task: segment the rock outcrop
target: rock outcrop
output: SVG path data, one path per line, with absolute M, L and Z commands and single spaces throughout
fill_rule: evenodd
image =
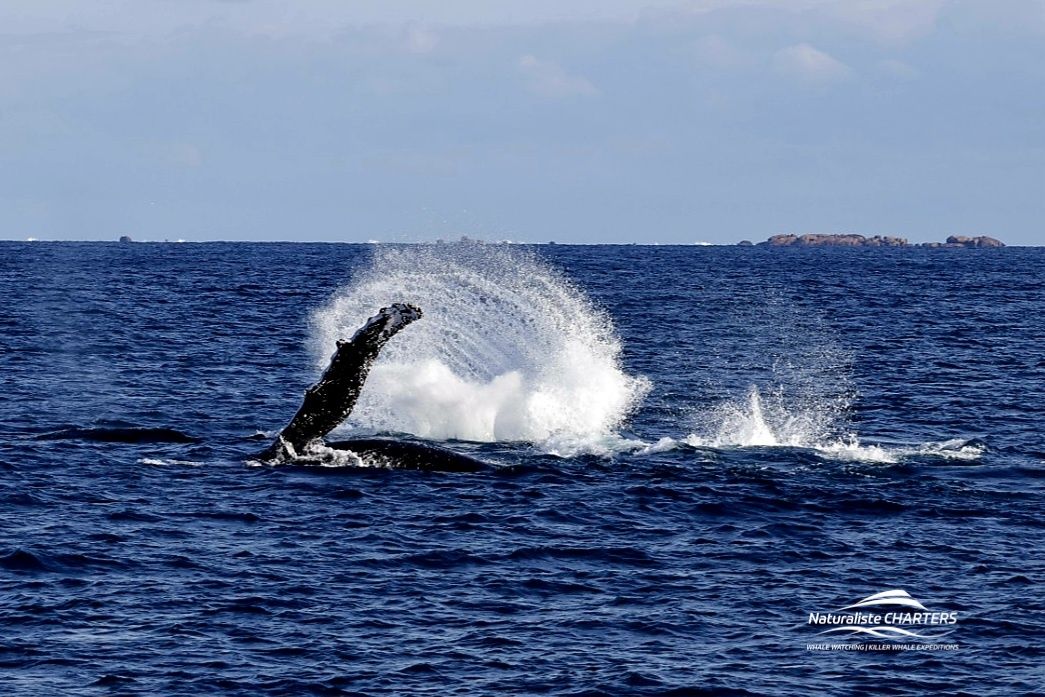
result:
M 994 238 L 986 236 L 971 237 L 963 236 L 956 236 L 952 235 L 947 238 L 944 246 L 955 247 L 990 248 L 1005 247 L 1004 243 Z
M 771 246 L 832 246 L 855 247 L 905 247 L 910 245 L 905 238 L 887 236 L 874 236 L 869 238 L 858 234 L 806 234 L 798 236 L 791 234 L 783 234 L 770 237 L 764 244 Z
M 777 234 L 758 244 L 760 246 L 783 247 L 902 247 L 955 248 L 990 248 L 1005 247 L 1004 243 L 994 238 L 986 236 L 971 237 L 963 236 L 951 236 L 943 243 L 935 242 L 919 244 L 910 244 L 906 238 L 887 236 L 877 236 L 867 237 L 857 234 L 806 234 L 802 235 L 786 234 Z

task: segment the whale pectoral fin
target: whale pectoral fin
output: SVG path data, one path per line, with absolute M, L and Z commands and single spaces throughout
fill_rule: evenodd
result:
M 336 350 L 320 379 L 305 391 L 301 406 L 293 418 L 262 456 L 266 461 L 277 461 L 289 453 L 291 459 L 296 452 L 301 452 L 310 441 L 322 438 L 348 417 L 354 407 L 373 362 L 386 342 L 402 329 L 423 316 L 421 310 L 415 306 L 404 303 L 395 303 L 382 309 L 357 330 L 350 340 L 337 340 Z

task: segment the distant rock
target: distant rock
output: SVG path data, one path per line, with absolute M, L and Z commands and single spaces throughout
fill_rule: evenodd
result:
M 951 235 L 947 238 L 945 246 L 979 248 L 996 248 L 1006 246 L 1001 241 L 991 237 L 985 236 L 972 237 Z
M 742 246 L 746 247 L 749 246 L 753 246 L 753 243 L 749 240 L 742 240 L 741 242 L 737 243 L 737 246 Z
M 905 238 L 890 236 L 879 236 L 867 237 L 857 234 L 806 234 L 802 235 L 786 234 L 777 234 L 758 244 L 760 246 L 783 247 L 896 247 L 957 248 L 996 248 L 1006 246 L 1002 242 L 994 238 L 985 236 L 974 237 L 960 236 L 950 236 L 944 243 L 936 242 L 912 244 Z M 746 241 L 739 245 L 751 244 Z
M 130 236 L 124 235 L 119 238 L 119 242 L 122 243 L 131 243 L 134 241 L 133 240 Z
M 908 240 L 904 238 L 889 236 L 876 236 L 867 239 L 866 246 L 877 246 L 900 247 L 904 247 L 909 246 Z
M 761 244 L 772 246 L 830 246 L 853 247 L 905 247 L 910 245 L 905 238 L 886 236 L 867 237 L 857 234 L 807 234 L 799 236 L 791 234 L 783 234 L 770 237 L 767 241 Z

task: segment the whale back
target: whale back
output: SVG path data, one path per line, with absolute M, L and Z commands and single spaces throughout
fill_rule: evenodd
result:
M 487 470 L 490 466 L 480 460 L 436 446 L 409 441 L 399 441 L 387 439 L 375 438 L 371 439 L 354 439 L 327 443 L 328 447 L 354 453 L 369 465 L 381 466 L 393 469 L 405 469 L 441 472 L 472 473 Z

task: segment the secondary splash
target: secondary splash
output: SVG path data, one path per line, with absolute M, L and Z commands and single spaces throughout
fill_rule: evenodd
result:
M 375 246 L 370 265 L 355 275 L 351 283 L 313 317 L 314 347 L 319 367 L 325 364 L 336 339 L 348 336 L 376 309 L 394 300 L 417 304 L 426 317 L 389 343 L 374 366 L 349 423 L 356 428 L 407 433 L 430 439 L 457 439 L 474 441 L 595 442 L 614 432 L 649 392 L 648 380 L 623 373 L 619 359 L 621 346 L 609 317 L 594 307 L 584 293 L 532 253 L 502 245 Z
M 971 461 L 979 459 L 987 448 L 982 442 L 959 439 L 908 445 L 895 444 L 891 445 L 862 444 L 856 433 L 847 431 L 850 402 L 844 395 L 816 400 L 807 398 L 800 403 L 789 403 L 782 389 L 778 389 L 765 399 L 757 385 L 751 385 L 744 399 L 724 402 L 702 418 L 705 428 L 704 434 L 690 434 L 683 442 L 695 447 L 730 448 L 761 447 L 789 447 L 810 449 L 826 459 L 891 464 L 913 457 L 928 457 L 948 460 Z
M 811 447 L 846 436 L 844 429 L 850 400 L 844 395 L 817 399 L 807 397 L 792 402 L 782 389 L 778 388 L 765 397 L 757 385 L 751 385 L 743 400 L 726 400 L 700 419 L 705 430 L 704 434 L 691 434 L 686 441 L 693 445 L 715 447 L 778 446 Z

